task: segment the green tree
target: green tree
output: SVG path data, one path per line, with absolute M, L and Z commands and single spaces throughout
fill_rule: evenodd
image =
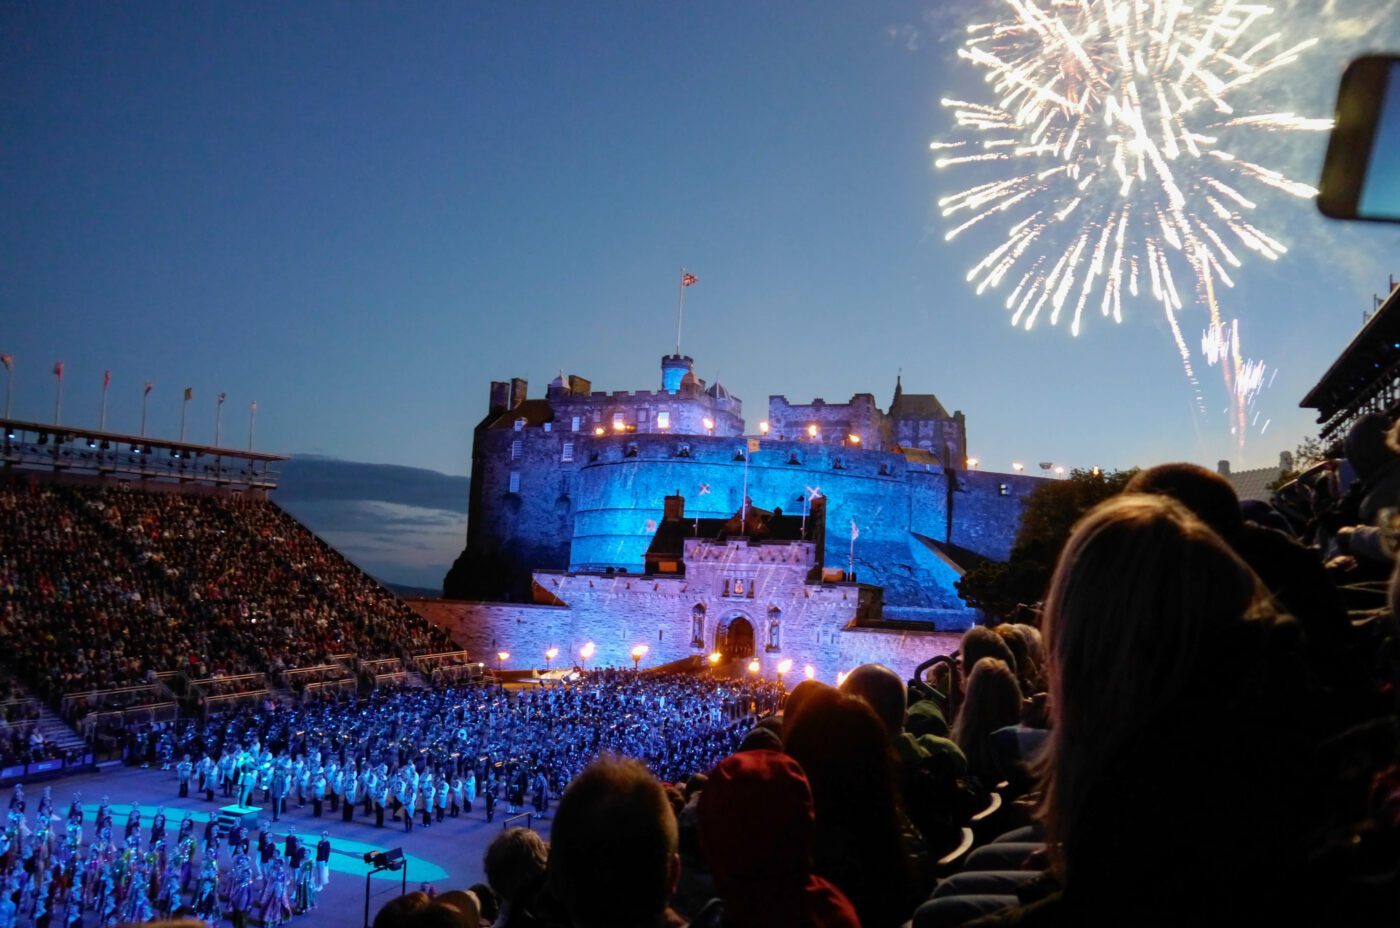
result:
M 1006 615 L 1021 603 L 1034 603 L 1043 599 L 1056 562 L 1074 524 L 1087 512 L 1102 501 L 1120 493 L 1137 470 L 1107 472 L 1075 469 L 1065 480 L 1046 480 L 1028 495 L 1010 557 L 1006 562 L 988 562 L 969 571 L 955 584 L 962 599 L 970 606 L 991 615 Z

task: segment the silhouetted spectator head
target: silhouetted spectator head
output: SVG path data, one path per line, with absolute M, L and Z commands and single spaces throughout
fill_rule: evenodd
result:
M 573 780 L 561 798 L 553 824 L 547 880 L 551 894 L 563 907 L 576 928 L 652 928 L 661 921 L 679 874 L 677 823 L 662 785 L 636 760 L 608 756 L 593 762 Z
M 762 726 L 756 726 L 745 735 L 737 749 L 740 752 L 765 750 L 770 751 L 783 751 L 783 742 L 781 736 L 768 727 Z
M 1004 772 L 997 769 L 996 756 L 990 741 L 990 734 L 997 729 L 1016 724 L 1020 721 L 1022 696 L 1016 676 L 1005 662 L 995 658 L 982 658 L 974 666 L 967 683 L 966 695 L 953 729 L 953 738 L 966 756 L 970 771 L 982 779 L 984 785 L 990 787 L 1000 780 Z
M 870 705 L 882 722 L 891 738 L 898 736 L 904 728 L 907 705 L 907 687 L 904 680 L 891 669 L 879 664 L 870 663 L 861 665 L 852 670 L 841 684 L 840 690 L 863 700 Z
M 1094 851 L 1077 843 L 1076 820 L 1100 818 L 1106 813 L 1092 805 L 1107 764 L 1117 761 L 1116 748 L 1140 733 L 1145 723 L 1167 715 L 1191 687 L 1200 668 L 1209 633 L 1239 623 L 1258 606 L 1260 593 L 1254 574 L 1215 533 L 1180 504 L 1163 496 L 1125 494 L 1097 506 L 1076 525 L 1053 575 L 1045 605 L 1043 628 L 1047 644 L 1053 724 L 1047 746 L 1044 789 L 1047 837 L 1062 877 L 1073 873 L 1077 854 L 1090 861 Z
M 810 698 L 817 693 L 824 690 L 833 689 L 828 684 L 815 680 L 804 679 L 796 685 L 788 695 L 783 707 L 783 734 L 785 738 L 794 720 Z
M 548 845 L 535 831 L 525 828 L 511 828 L 503 831 L 492 840 L 485 853 L 483 862 L 486 878 L 491 888 L 503 903 L 511 906 L 524 893 L 528 893 L 537 887 L 546 870 L 549 853 Z
M 468 889 L 478 900 L 482 920 L 488 923 L 493 923 L 497 920 L 499 913 L 499 907 L 497 897 L 494 891 L 485 883 L 472 884 Z
M 463 891 L 453 891 L 440 894 L 434 898 L 421 891 L 403 895 L 391 900 L 380 909 L 373 920 L 373 928 L 478 928 L 481 917 L 479 905 L 474 894 Z
M 1358 418 L 1349 431 L 1344 441 L 1344 454 L 1359 477 L 1364 480 L 1369 479 L 1400 455 L 1388 441 L 1393 424 L 1386 416 L 1376 413 L 1368 413 Z
M 1139 472 L 1131 478 L 1123 492 L 1159 495 L 1175 499 L 1223 538 L 1229 539 L 1235 537 L 1243 527 L 1244 519 L 1238 497 L 1232 485 L 1221 475 L 1195 464 L 1183 462 L 1159 465 Z
M 960 644 L 960 658 L 963 675 L 965 679 L 977 661 L 984 657 L 991 657 L 1003 660 L 1010 666 L 1015 667 L 1015 656 L 1002 638 L 992 629 L 982 625 L 974 625 L 963 634 Z
M 698 802 L 700 841 L 723 905 L 723 924 L 729 928 L 767 928 L 780 925 L 825 926 L 857 926 L 856 914 L 845 896 L 829 882 L 812 874 L 813 802 L 807 779 L 796 760 L 775 751 L 756 751 L 730 756 L 715 767 Z
M 850 898 L 865 925 L 897 924 L 908 917 L 909 872 L 900 837 L 900 817 L 896 799 L 895 755 L 885 726 L 865 701 L 834 689 L 823 690 L 810 697 L 788 732 L 786 752 L 801 765 L 811 786 L 816 813 L 815 872 L 830 879 Z

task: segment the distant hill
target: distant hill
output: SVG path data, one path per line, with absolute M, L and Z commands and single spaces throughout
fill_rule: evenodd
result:
M 288 512 L 370 574 L 390 585 L 415 588 L 415 595 L 440 592 L 442 578 L 464 546 L 470 479 L 419 468 L 347 461 L 311 455 L 294 456 L 282 467 L 280 483 L 272 498 Z

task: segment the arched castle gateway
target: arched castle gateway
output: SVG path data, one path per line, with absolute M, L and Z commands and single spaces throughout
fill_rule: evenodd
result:
M 690 357 L 664 357 L 661 390 L 596 393 L 585 378 L 561 375 L 535 400 L 522 379 L 492 384 L 489 411 L 475 429 L 467 547 L 445 580 L 445 596 L 467 602 L 416 603 L 478 653 L 530 654 L 554 646 L 567 653 L 593 640 L 597 662 L 628 666 L 633 645 L 647 644 L 649 665 L 695 654 L 749 649 L 766 666 L 785 658 L 827 674 L 870 658 L 908 669 L 929 653 L 928 631 L 965 629 L 974 619 L 952 585 L 978 559 L 1007 557 L 1024 498 L 1038 478 L 966 469 L 966 423 L 960 411 L 949 414 L 935 396 L 906 394 L 898 382 L 888 412 L 863 393 L 842 404 L 790 404 L 784 396 L 770 396 L 767 420 L 746 430 L 740 399 L 695 377 Z M 860 534 L 851 546 L 852 522 Z

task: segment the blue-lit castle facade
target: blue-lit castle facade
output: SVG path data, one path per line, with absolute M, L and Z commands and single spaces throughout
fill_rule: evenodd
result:
M 741 399 L 696 377 L 689 356 L 664 356 L 659 390 L 598 392 L 582 377 L 562 374 L 533 399 L 524 380 L 492 383 L 487 413 L 475 428 L 467 547 L 444 581 L 446 598 L 481 602 L 562 604 L 544 587 L 561 588 L 560 577 L 614 577 L 644 574 L 647 552 L 666 514 L 668 497 L 682 498 L 687 520 L 730 519 L 745 506 L 800 516 L 819 492 L 825 517 L 825 557 L 817 579 L 880 588 L 881 608 L 863 610 L 863 624 L 946 630 L 965 628 L 977 618 L 958 598 L 953 582 L 980 559 L 1006 559 L 1026 496 L 1038 478 L 968 469 L 965 417 L 947 411 L 933 394 L 905 394 L 898 380 L 888 409 L 882 410 L 872 394 L 858 394 L 845 403 L 790 403 L 785 396 L 770 396 L 766 417 L 754 427 L 745 423 Z M 677 603 L 677 626 L 688 620 L 696 604 Z

